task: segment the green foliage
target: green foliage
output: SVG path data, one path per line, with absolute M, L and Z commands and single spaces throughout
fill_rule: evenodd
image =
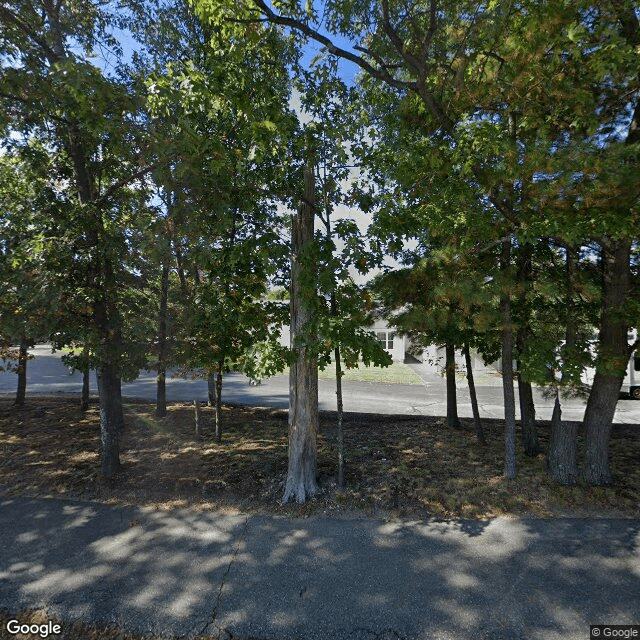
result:
M 284 306 L 266 297 L 269 283 L 282 278 L 287 250 L 281 239 L 282 223 L 275 203 L 288 197 L 289 166 L 286 158 L 295 121 L 287 108 L 289 81 L 283 63 L 287 56 L 287 43 L 273 31 L 259 29 L 225 46 L 217 35 L 198 23 L 187 5 L 158 4 L 141 38 L 146 50 L 139 64 L 140 81 L 147 92 L 146 108 L 155 126 L 154 148 L 159 161 L 153 175 L 162 197 L 164 210 L 158 230 L 159 262 L 174 265 L 179 278 L 171 280 L 170 299 L 179 299 L 172 312 L 171 361 L 207 373 L 237 367 L 258 378 L 284 366 L 275 328 L 282 324 Z M 148 77 L 149 60 L 153 61 L 155 71 Z M 182 51 L 178 59 L 172 57 L 171 52 Z

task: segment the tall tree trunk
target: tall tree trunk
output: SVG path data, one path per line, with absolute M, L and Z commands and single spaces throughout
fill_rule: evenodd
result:
M 166 369 L 163 368 L 162 365 L 158 365 L 156 384 L 156 406 L 155 415 L 160 418 L 165 417 L 167 412 L 166 405 L 167 405 L 166 398 Z
M 630 288 L 630 262 L 631 240 L 623 239 L 603 244 L 603 304 L 599 336 L 599 351 L 594 380 L 585 411 L 584 420 L 586 443 L 585 479 L 593 485 L 605 485 L 613 482 L 609 466 L 609 442 L 612 423 L 622 383 L 629 359 L 629 352 L 627 340 L 627 326 L 623 312 Z
M 451 428 L 459 428 L 460 424 L 457 411 L 457 401 L 455 372 L 455 344 L 448 342 L 445 345 L 445 366 L 446 380 L 447 402 L 447 426 Z
M 290 368 L 289 385 L 289 418 L 288 471 L 282 503 L 292 500 L 302 503 L 318 492 L 317 479 L 318 377 L 316 358 L 309 355 L 306 346 L 299 344 L 297 338 L 303 335 L 307 341 L 312 338 L 304 333 L 312 319 L 314 290 L 310 290 L 316 278 L 315 265 L 311 263 L 309 255 L 302 256 L 313 240 L 315 195 L 314 162 L 308 158 L 304 171 L 304 199 L 292 221 L 292 255 L 291 278 L 291 347 L 297 357 Z
M 340 349 L 336 347 L 334 353 L 335 358 L 336 376 L 337 418 L 337 445 L 338 463 L 337 484 L 338 488 L 344 488 L 344 450 L 343 427 L 343 407 L 342 384 L 342 375 Z
M 97 376 L 100 408 L 101 452 L 102 457 L 101 468 L 102 475 L 107 478 L 112 478 L 119 468 L 119 432 L 124 426 L 121 391 L 121 382 L 113 356 L 121 352 L 120 338 L 122 326 L 112 293 L 115 287 L 113 266 L 108 258 L 101 257 L 98 251 L 97 256 L 93 261 L 87 273 L 89 287 L 93 290 L 94 300 L 93 323 L 100 334 L 105 352 L 109 354 L 109 360 L 101 362 L 96 372 Z M 62 139 L 66 141 L 66 148 L 73 162 L 75 179 L 80 201 L 85 205 L 94 201 L 95 191 L 94 176 L 91 171 L 88 154 L 85 149 L 80 126 L 72 120 L 67 129 L 68 135 L 63 135 Z M 102 247 L 101 235 L 105 230 L 100 207 L 94 207 L 93 211 L 94 215 L 87 220 L 87 234 L 88 244 L 92 247 Z M 99 357 L 104 358 L 104 352 Z
M 221 407 L 221 402 L 223 379 L 223 371 L 224 361 L 220 361 L 218 364 L 215 388 L 215 437 L 217 442 L 220 443 L 222 439 Z
M 122 413 L 122 406 L 118 399 L 119 378 L 113 365 L 103 365 L 97 371 L 97 378 L 100 403 L 101 459 L 101 473 L 106 478 L 112 478 L 120 468 L 119 449 L 120 424 Z
M 14 403 L 15 405 L 20 406 L 24 405 L 26 396 L 27 373 L 28 351 L 29 344 L 26 338 L 22 336 L 20 343 L 18 361 L 18 380 L 16 396 Z
M 166 385 L 167 353 L 167 315 L 169 283 L 169 266 L 165 263 L 162 268 L 161 279 L 161 289 L 159 315 L 158 336 L 158 357 L 156 407 L 156 417 L 162 417 L 166 416 Z
M 547 463 L 550 475 L 557 482 L 564 485 L 574 484 L 578 477 L 577 456 L 577 429 L 575 425 L 563 423 L 562 419 L 559 392 L 556 388 L 556 394 L 551 424 L 551 435 Z M 571 353 L 576 341 L 576 323 L 573 297 L 574 293 L 575 258 L 573 249 L 567 246 L 566 251 L 565 283 L 566 295 L 565 307 L 566 311 L 564 359 L 573 357 Z
M 475 427 L 477 440 L 481 444 L 486 444 L 482 421 L 480 417 L 474 380 L 472 366 L 469 344 L 466 344 L 463 349 L 463 353 L 465 357 L 466 373 Z
M 502 325 L 502 372 L 505 420 L 505 432 L 504 436 L 505 448 L 505 457 L 504 474 L 507 479 L 515 479 L 517 473 L 515 447 L 515 399 L 513 377 L 513 331 L 511 313 L 511 298 L 506 289 L 506 283 L 503 283 L 504 290 L 501 295 L 500 306 Z M 509 271 L 511 259 L 511 237 L 502 242 L 500 266 L 503 275 Z

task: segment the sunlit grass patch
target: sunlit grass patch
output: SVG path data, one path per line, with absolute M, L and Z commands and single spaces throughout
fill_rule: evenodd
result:
M 418 385 L 422 384 L 422 380 L 413 370 L 403 363 L 394 362 L 388 367 L 366 366 L 361 362 L 357 368 L 347 369 L 343 368 L 343 380 L 370 382 L 393 384 L 407 384 Z M 318 370 L 320 379 L 335 380 L 335 363 L 331 362 L 324 370 Z
M 423 384 L 421 378 L 409 367 L 403 363 L 393 362 L 389 367 L 365 366 L 362 362 L 355 368 L 348 369 L 342 366 L 343 375 L 342 379 L 348 381 L 373 382 L 387 384 L 403 384 L 418 385 Z M 319 378 L 325 380 L 336 380 L 335 362 L 330 362 L 323 370 L 319 369 L 318 374 Z M 286 368 L 278 375 L 288 375 L 290 369 Z

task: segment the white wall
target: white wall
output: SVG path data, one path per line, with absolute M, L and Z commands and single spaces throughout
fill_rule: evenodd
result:
M 393 335 L 393 348 L 386 348 L 387 352 L 392 356 L 394 362 L 403 362 L 404 360 L 406 348 L 405 346 L 407 341 L 405 337 L 399 336 L 396 334 L 394 329 L 389 327 L 387 323 L 381 319 L 377 319 L 371 329 L 375 333 L 385 333 L 388 341 L 389 336 Z

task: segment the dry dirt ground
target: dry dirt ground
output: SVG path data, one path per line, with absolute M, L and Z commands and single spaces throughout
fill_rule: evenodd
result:
M 24 407 L 14 407 L 9 399 L 0 400 L 0 492 L 6 496 L 61 496 L 114 504 L 146 505 L 161 509 L 182 507 L 309 516 L 407 518 L 415 519 L 488 518 L 499 515 L 640 517 L 640 426 L 616 425 L 611 437 L 611 458 L 615 484 L 610 487 L 591 487 L 581 483 L 572 487 L 555 486 L 547 477 L 543 455 L 530 459 L 518 454 L 518 479 L 508 482 L 502 477 L 503 427 L 500 421 L 484 421 L 488 445 L 477 445 L 471 420 L 462 420 L 462 429 L 449 429 L 442 417 L 387 417 L 349 413 L 345 419 L 346 488 L 336 488 L 335 414 L 322 414 L 318 442 L 318 469 L 321 493 L 305 505 L 280 505 L 287 465 L 287 419 L 284 411 L 224 406 L 222 414 L 224 433 L 221 445 L 213 438 L 213 412 L 209 407 L 202 408 L 201 438 L 195 438 L 193 406 L 177 403 L 169 406 L 167 418 L 155 419 L 153 404 L 128 402 L 125 406 L 125 426 L 121 438 L 121 472 L 109 482 L 99 476 L 99 418 L 96 404 L 81 416 L 76 398 L 31 397 Z M 57 639 L 79 640 L 86 638 L 141 639 L 118 630 L 81 628 Z M 549 441 L 549 424 L 539 423 L 539 438 L 545 448 Z M 44 612 L 22 612 L 19 619 L 41 621 Z M 0 611 L 0 634 L 5 630 L 10 614 Z M 11 638 L 38 638 L 28 634 Z

